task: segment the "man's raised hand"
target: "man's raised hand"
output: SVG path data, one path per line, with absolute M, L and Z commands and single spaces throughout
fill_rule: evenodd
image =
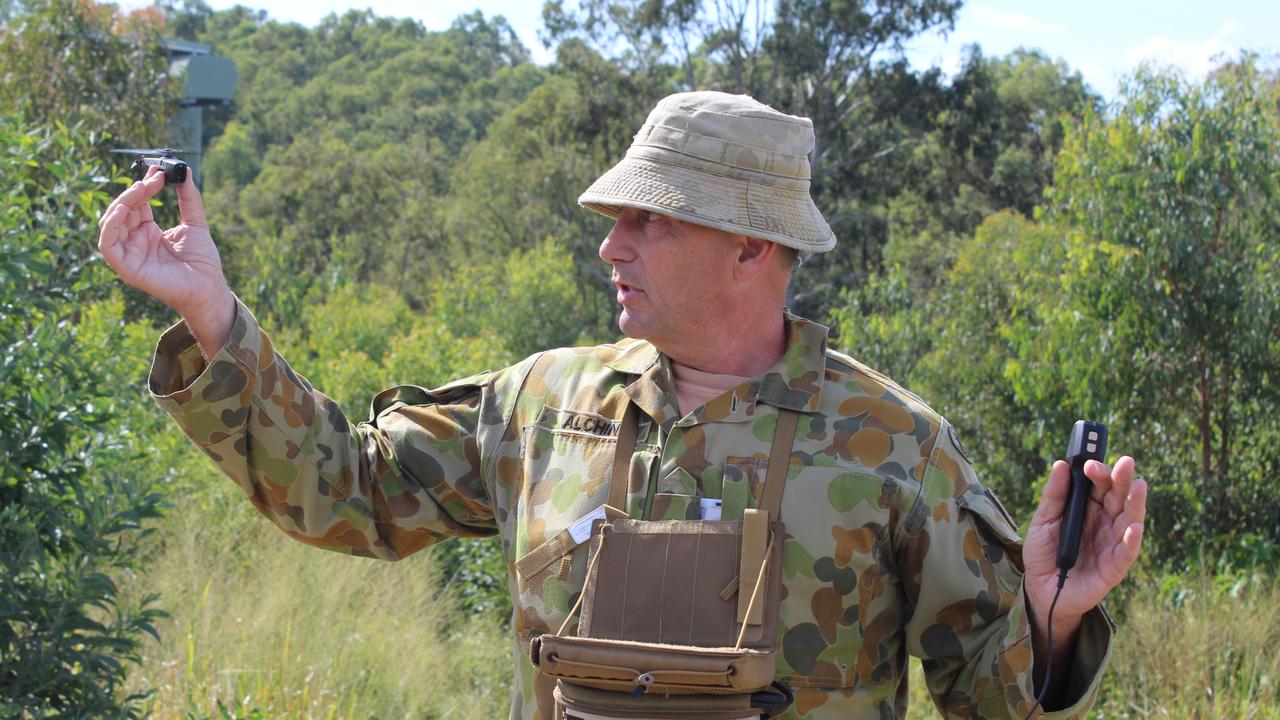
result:
M 100 220 L 99 250 L 110 267 L 128 284 L 154 297 L 183 315 L 208 357 L 223 344 L 230 331 L 235 311 L 234 299 L 226 283 L 219 254 L 207 227 L 200 197 L 190 172 L 184 184 L 177 188 L 181 223 L 164 231 L 155 222 L 148 200 L 165 188 L 164 174 L 152 166 L 143 180 L 134 183 L 110 204 Z
M 1097 604 L 1124 578 L 1139 555 L 1146 512 L 1147 486 L 1142 479 L 1136 478 L 1133 458 L 1125 456 L 1119 459 L 1113 468 L 1093 460 L 1086 461 L 1084 471 L 1092 485 L 1077 564 L 1071 571 L 1055 613 L 1054 624 L 1069 632 L 1078 625 L 1080 616 Z M 1044 622 L 1057 584 L 1056 554 L 1070 482 L 1068 465 L 1059 460 L 1053 467 L 1040 504 L 1032 520 L 1024 549 L 1027 598 L 1036 622 Z

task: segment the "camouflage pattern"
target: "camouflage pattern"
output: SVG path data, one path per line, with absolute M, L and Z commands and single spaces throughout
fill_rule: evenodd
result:
M 1022 594 L 1021 551 L 1015 526 L 993 496 L 980 484 L 951 427 L 913 395 L 856 361 L 826 348 L 824 326 L 788 317 L 788 349 L 775 368 L 681 418 L 677 410 L 668 361 L 648 342 L 627 340 L 612 345 L 546 351 L 505 369 L 468 378 L 433 390 L 404 385 L 383 391 L 373 400 L 370 422 L 352 425 L 337 406 L 291 370 L 242 304 L 230 340 L 207 366 L 185 326 L 174 326 L 160 341 L 149 382 L 158 402 L 245 493 L 257 509 L 295 539 L 331 550 L 396 561 L 444 537 L 500 534 L 508 561 L 514 611 L 516 683 L 511 718 L 537 718 L 529 638 L 558 628 L 577 599 L 586 570 L 585 544 L 528 577 L 517 578 L 514 562 L 605 501 L 620 419 L 629 400 L 642 410 L 625 509 L 634 517 L 696 517 L 699 497 L 721 497 L 724 519 L 735 519 L 758 501 L 779 407 L 801 413 L 781 511 L 786 528 L 777 674 L 796 690 L 796 703 L 785 718 L 904 718 L 907 655 L 922 657 L 929 689 L 945 717 L 1022 718 L 1032 701 L 1030 633 Z M 1110 647 L 1111 622 L 1100 609 L 1086 616 L 1070 678 L 1072 706 L 1044 717 L 1080 717 L 1092 703 Z

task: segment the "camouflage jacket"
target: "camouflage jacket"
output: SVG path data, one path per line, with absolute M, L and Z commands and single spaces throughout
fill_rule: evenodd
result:
M 228 343 L 207 365 L 184 325 L 175 326 L 160 339 L 149 383 L 158 403 L 246 494 L 256 508 L 294 538 L 323 548 L 381 559 L 398 560 L 441 538 L 500 534 L 510 570 L 517 679 L 511 718 L 537 718 L 533 670 L 527 652 L 530 637 L 557 629 L 575 602 L 586 572 L 586 544 L 544 567 L 517 567 L 517 561 L 605 501 L 620 418 L 630 401 L 642 411 L 625 510 L 634 518 L 696 517 L 700 497 L 722 498 L 724 519 L 735 519 L 757 500 L 779 407 L 801 412 L 780 514 L 786 529 L 776 675 L 795 689 L 796 702 L 785 718 L 904 718 L 908 653 L 922 659 L 930 693 L 946 717 L 1023 718 L 1032 700 L 1030 632 L 1021 586 L 1021 550 L 1015 525 L 991 493 L 982 486 L 948 422 L 889 379 L 826 347 L 826 327 L 788 316 L 787 350 L 774 369 L 681 417 L 677 411 L 668 360 L 643 340 L 543 352 L 507 368 L 430 389 L 396 386 L 375 396 L 369 421 L 352 425 L 337 405 L 292 371 L 242 303 Z M 1100 609 L 1085 617 L 1069 682 L 1072 706 L 1046 717 L 1081 717 L 1093 702 L 1110 647 L 1112 624 Z

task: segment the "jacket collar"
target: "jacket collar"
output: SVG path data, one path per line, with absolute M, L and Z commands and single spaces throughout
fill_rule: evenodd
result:
M 669 429 L 669 423 L 693 424 L 711 421 L 744 421 L 755 417 L 757 402 L 806 413 L 816 411 L 820 405 L 825 366 L 827 327 L 786 312 L 786 349 L 776 365 L 765 373 L 712 400 L 682 421 L 678 413 L 669 359 L 647 341 L 636 341 L 606 365 L 613 370 L 638 376 L 624 390 L 638 407 L 660 424 Z

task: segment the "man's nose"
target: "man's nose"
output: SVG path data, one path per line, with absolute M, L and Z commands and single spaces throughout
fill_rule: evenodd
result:
M 600 245 L 598 252 L 600 258 L 607 263 L 614 264 L 632 259 L 633 251 L 630 240 L 630 235 L 635 230 L 626 210 L 616 221 L 613 226 Z

